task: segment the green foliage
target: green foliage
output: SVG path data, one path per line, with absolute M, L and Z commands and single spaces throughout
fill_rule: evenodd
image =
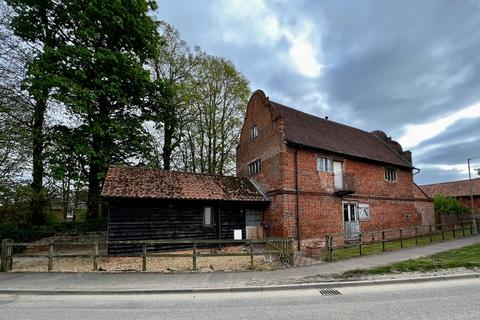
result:
M 460 214 L 468 212 L 468 208 L 467 208 L 460 203 L 457 199 L 439 194 L 437 194 L 433 197 L 434 203 L 434 207 L 437 212 L 439 212 L 449 214 Z
M 92 0 L 87 2 L 80 0 L 53 1 L 7 0 L 17 13 L 12 23 L 15 32 L 25 40 L 33 43 L 44 42 L 43 52 L 30 64 L 28 74 L 28 83 L 34 96 L 44 96 L 45 90 L 51 92 L 51 98 L 64 105 L 68 113 L 78 121 L 78 126 L 58 128 L 64 137 L 70 137 L 59 141 L 68 143 L 63 150 L 69 150 L 78 156 L 75 160 L 81 165 L 89 185 L 88 205 L 90 216 L 97 217 L 100 200 L 100 188 L 110 163 L 127 161 L 131 158 L 140 157 L 149 152 L 149 136 L 143 128 L 143 123 L 149 116 L 149 93 L 153 85 L 149 73 L 144 67 L 145 62 L 158 56 L 160 39 L 157 29 L 158 23 L 148 14 L 157 7 L 155 1 L 139 0 Z M 56 163 L 54 174 L 63 177 L 70 169 L 71 161 L 63 162 L 61 158 Z
M 47 192 L 44 188 L 40 194 L 35 193 L 30 186 L 26 185 L 22 185 L 17 188 L 13 200 L 13 204 L 11 205 L 12 213 L 6 218 L 9 222 L 14 223 L 20 225 L 31 225 L 32 217 L 31 203 L 35 197 L 41 197 L 41 201 L 44 202 L 42 215 L 46 216 L 49 205 L 48 196 Z
M 12 221 L 0 223 L 0 239 L 4 239 L 7 238 L 12 239 L 17 242 L 31 242 L 56 235 L 67 234 L 69 233 L 74 234 L 85 234 L 91 232 L 105 232 L 107 229 L 107 220 L 103 218 L 101 219 L 95 219 L 82 222 L 56 222 L 41 226 L 33 226 L 31 227 L 18 224 Z

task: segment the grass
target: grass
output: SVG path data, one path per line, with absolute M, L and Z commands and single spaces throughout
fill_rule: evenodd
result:
M 375 275 L 389 273 L 409 272 L 416 271 L 424 272 L 443 269 L 457 268 L 462 267 L 471 269 L 480 267 L 480 244 L 476 244 L 440 253 L 427 257 L 408 260 L 370 269 L 360 269 L 349 271 L 342 275 L 348 277 L 354 276 Z
M 354 257 L 359 256 L 359 248 L 357 244 L 356 246 L 341 248 L 334 248 L 333 253 L 333 261 L 337 261 Z M 382 247 L 382 243 L 376 243 L 372 244 L 362 245 L 362 255 L 368 255 L 381 253 L 383 251 Z M 440 241 L 454 239 L 453 231 L 445 231 L 443 235 L 439 233 L 432 234 L 432 242 L 438 242 Z M 385 251 L 397 250 L 402 248 L 400 240 L 394 240 L 385 242 Z M 415 238 L 403 239 L 403 248 L 415 247 L 417 244 Z M 418 246 L 429 244 L 431 243 L 429 235 L 418 236 L 417 243 L 418 241 Z M 463 237 L 462 229 L 455 231 L 455 238 Z M 471 235 L 469 226 L 464 229 L 465 233 L 465 237 Z

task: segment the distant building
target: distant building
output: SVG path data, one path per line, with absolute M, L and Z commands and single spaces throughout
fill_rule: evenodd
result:
M 470 187 L 470 182 L 467 178 L 467 180 L 452 181 L 448 182 L 433 184 L 421 185 L 420 188 L 431 198 L 437 194 L 452 197 L 457 199 L 466 207 L 471 208 Z M 478 218 L 480 211 L 480 178 L 472 179 L 473 206 Z M 437 215 L 436 219 L 438 223 L 447 223 L 453 220 L 458 220 L 471 221 L 472 217 L 470 212 L 469 212 L 459 217 L 450 217 Z

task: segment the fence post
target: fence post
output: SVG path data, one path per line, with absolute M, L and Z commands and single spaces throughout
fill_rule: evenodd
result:
M 147 269 L 147 246 L 145 241 L 143 241 L 142 244 L 142 271 L 146 271 Z
M 382 250 L 384 253 L 385 249 L 385 232 L 386 231 L 382 230 Z
M 455 225 L 453 222 L 452 226 L 453 234 L 453 238 L 456 238 Z
M 8 239 L 7 244 L 7 257 L 6 261 L 7 265 L 7 270 L 10 271 L 13 269 L 13 254 L 14 244 L 14 240 L 10 239 Z
M 253 245 L 253 241 L 251 238 L 250 243 L 250 269 L 253 270 L 254 266 L 254 256 L 253 254 L 254 250 Z
M 329 242 L 328 240 L 329 246 L 329 260 L 330 262 L 333 261 L 333 236 L 329 236 Z
M 97 259 L 99 251 L 99 249 L 98 240 L 96 240 L 94 244 L 94 248 L 93 263 L 93 271 L 97 271 L 98 269 Z
M 400 247 L 403 248 L 403 229 L 399 229 L 400 241 Z
M 48 270 L 49 272 L 52 271 L 53 267 L 53 258 L 54 250 L 53 243 L 51 243 L 49 244 L 48 257 Z
M 464 223 L 461 224 L 462 228 L 462 235 L 465 236 L 465 228 Z
M 289 262 L 291 266 L 295 266 L 294 255 L 294 241 L 293 239 L 289 239 Z
M 359 254 L 361 257 L 362 253 L 362 233 L 359 233 Z
M 197 250 L 197 246 L 195 238 L 193 241 L 193 254 L 192 258 L 193 270 L 196 271 L 197 269 L 197 255 L 196 257 Z
M 414 230 L 415 232 L 415 245 L 418 246 L 418 228 L 416 225 Z
M 7 257 L 7 253 L 8 239 L 3 239 L 1 243 L 1 257 L 0 272 L 7 272 L 8 270 Z
M 429 225 L 429 234 L 430 242 L 433 242 L 432 235 L 432 227 L 433 226 Z

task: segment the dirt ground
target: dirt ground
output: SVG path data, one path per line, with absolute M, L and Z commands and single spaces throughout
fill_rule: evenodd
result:
M 178 272 L 186 272 L 243 271 L 250 270 L 250 256 L 230 256 L 228 257 L 197 257 L 197 271 L 193 271 L 193 259 L 189 257 L 147 257 L 147 272 L 161 272 L 165 273 Z M 54 254 L 93 254 L 94 250 L 93 245 L 74 245 L 79 242 L 90 243 L 96 240 L 101 244 L 107 237 L 103 234 L 89 234 L 91 235 L 68 236 L 59 236 L 42 239 L 40 243 L 46 243 L 51 241 L 67 243 L 70 245 L 54 245 Z M 48 246 L 36 246 L 27 248 L 21 253 L 15 255 L 13 261 L 12 272 L 48 272 L 48 257 L 23 257 L 21 255 L 48 254 Z M 142 257 L 105 257 L 97 259 L 98 272 L 131 272 L 142 271 Z M 89 257 L 74 258 L 56 257 L 53 261 L 53 272 L 93 272 L 93 259 Z M 268 256 L 254 256 L 254 270 L 269 270 L 285 267 L 281 262 Z M 246 248 L 240 246 L 223 248 L 220 252 L 245 252 Z M 99 255 L 106 255 L 106 245 L 99 245 Z M 200 249 L 198 253 L 210 253 L 211 249 Z M 193 253 L 186 250 L 168 253 Z M 255 250 L 261 252 L 261 247 Z

